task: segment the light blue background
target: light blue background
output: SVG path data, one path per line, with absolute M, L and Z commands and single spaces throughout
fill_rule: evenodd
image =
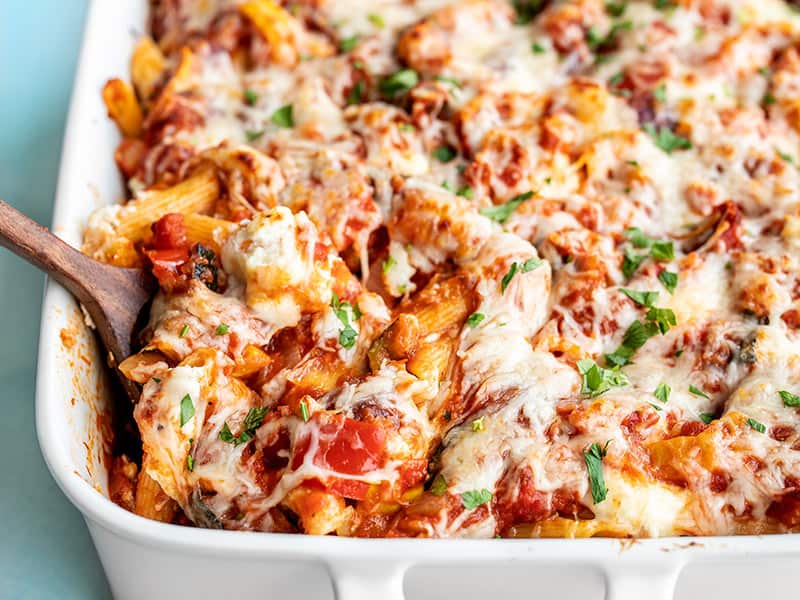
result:
M 70 505 L 50 477 L 39 450 L 34 427 L 34 383 L 40 304 L 45 277 L 6 251 L 0 249 L 0 408 L 0 598 L 104 600 L 111 597 L 99 562 L 80 514 Z M 49 225 L 67 109 L 87 5 L 84 0 L 0 0 L 0 197 L 41 223 Z

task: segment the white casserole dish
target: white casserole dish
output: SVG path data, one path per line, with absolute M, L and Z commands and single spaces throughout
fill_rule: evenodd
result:
M 48 282 L 43 305 L 36 404 L 37 431 L 44 457 L 59 486 L 85 517 L 115 596 L 120 599 L 231 598 L 321 598 L 398 600 L 403 597 L 404 572 L 415 566 L 435 567 L 412 576 L 418 593 L 408 597 L 464 598 L 511 594 L 565 597 L 565 581 L 580 598 L 602 598 L 601 574 L 605 579 L 608 599 L 671 599 L 679 573 L 688 562 L 725 561 L 726 567 L 708 572 L 727 576 L 740 571 L 734 559 L 788 560 L 800 556 L 800 535 L 760 537 L 655 539 L 634 542 L 606 539 L 576 540 L 370 540 L 216 531 L 166 525 L 130 514 L 108 500 L 103 431 L 110 404 L 104 361 L 75 301 L 58 284 Z M 95 207 L 118 200 L 122 193 L 121 182 L 112 158 L 118 135 L 101 102 L 100 91 L 107 78 L 128 72 L 128 62 L 137 32 L 143 32 L 147 8 L 146 0 L 95 0 L 90 8 L 66 134 L 53 222 L 53 231 L 77 247 L 86 218 Z M 787 568 L 786 585 L 793 579 Z M 707 590 L 721 591 L 717 584 Z

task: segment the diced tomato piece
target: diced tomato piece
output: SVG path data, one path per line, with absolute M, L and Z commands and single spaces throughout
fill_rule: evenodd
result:
M 152 246 L 156 249 L 161 250 L 183 248 L 185 249 L 188 245 L 187 238 L 187 231 L 182 213 L 170 213 L 165 215 L 151 226 L 153 234 Z
M 318 449 L 314 461 L 318 466 L 351 475 L 359 475 L 380 468 L 383 462 L 383 455 L 385 447 L 385 432 L 381 427 L 373 423 L 367 423 L 339 416 L 340 417 L 322 425 L 319 430 L 320 439 Z
M 163 289 L 170 291 L 181 285 L 183 279 L 180 271 L 180 267 L 189 260 L 189 252 L 187 247 L 182 248 L 177 248 L 158 250 L 145 250 L 144 252 L 153 264 L 152 271 L 154 275 Z

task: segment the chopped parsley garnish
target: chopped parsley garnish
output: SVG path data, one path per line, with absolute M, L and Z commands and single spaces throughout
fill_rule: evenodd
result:
M 339 342 L 342 347 L 350 349 L 354 344 L 358 332 L 352 327 L 348 310 L 349 308 L 352 313 L 354 318 L 358 318 L 359 314 L 355 308 L 351 306 L 349 302 L 340 302 L 338 295 L 334 292 L 332 295 L 331 306 L 335 315 L 339 320 L 343 326 L 339 333 Z
M 714 419 L 714 417 L 713 413 L 709 413 L 705 412 L 698 414 L 699 418 L 703 423 L 707 425 L 711 423 Z
M 674 0 L 655 0 L 654 7 L 658 10 L 662 10 L 662 11 L 675 9 L 677 5 Z
M 534 18 L 544 7 L 546 0 L 513 0 L 512 3 L 516 12 L 515 24 L 521 25 L 530 23 Z
M 443 163 L 447 163 L 453 160 L 457 156 L 457 152 L 452 147 L 448 146 L 438 146 L 431 154 L 439 161 Z
M 184 338 L 187 334 L 189 330 L 189 326 L 188 324 L 184 324 L 181 329 L 179 335 L 180 338 Z
M 359 39 L 359 35 L 355 35 L 348 37 L 341 40 L 339 45 L 341 52 L 347 53 L 354 49 L 358 43 Z
M 606 11 L 609 16 L 617 18 L 621 16 L 625 13 L 628 3 L 626 2 L 606 2 L 605 7 Z
M 677 286 L 678 280 L 678 275 L 679 274 L 664 270 L 659 273 L 658 278 L 670 294 L 673 294 Z
M 254 91 L 250 89 L 245 89 L 243 93 L 244 99 L 246 103 L 251 106 L 255 105 L 259 98 L 258 94 Z
M 575 363 L 582 377 L 582 385 L 581 394 L 587 394 L 591 397 L 596 397 L 606 392 L 613 387 L 622 387 L 629 383 L 626 375 L 617 369 L 605 369 L 596 364 L 594 360 L 590 359 L 583 359 Z
M 644 127 L 645 131 L 652 139 L 656 146 L 668 154 L 670 154 L 674 151 L 679 150 L 683 150 L 692 148 L 692 144 L 690 140 L 672 132 L 667 126 L 661 126 L 657 131 L 653 123 L 647 123 Z
M 658 400 L 663 403 L 667 403 L 669 396 L 671 392 L 671 387 L 667 384 L 662 382 L 658 385 L 653 393 Z
M 400 93 L 405 92 L 416 86 L 419 81 L 419 77 L 416 71 L 412 69 L 403 69 L 395 73 L 380 80 L 379 85 L 380 92 L 387 96 L 393 97 Z
M 546 52 L 546 50 L 540 43 L 536 42 L 534 42 L 531 47 L 533 53 L 536 54 L 542 54 Z
M 759 422 L 752 418 L 748 418 L 746 422 L 752 429 L 757 431 L 760 433 L 765 433 L 766 429 L 765 425 Z
M 347 97 L 346 102 L 348 106 L 358 104 L 362 101 L 363 93 L 363 82 L 357 81 L 350 90 Z
M 651 306 L 646 314 L 647 321 L 643 323 L 638 320 L 633 322 L 625 333 L 621 344 L 614 352 L 605 356 L 608 364 L 618 367 L 627 365 L 637 350 L 641 347 L 652 337 L 659 333 L 664 334 L 669 330 L 670 326 L 676 326 L 676 318 L 672 309 L 659 308 Z
M 710 396 L 704 392 L 693 385 L 689 385 L 688 389 L 690 393 L 696 396 L 705 398 L 706 399 L 710 399 Z
M 593 443 L 583 452 L 588 474 L 593 502 L 598 504 L 606 499 L 607 495 L 607 489 L 604 480 L 602 466 L 603 459 L 607 454 L 607 450 L 610 440 L 602 448 L 597 442 Z
M 485 315 L 478 312 L 473 313 L 467 318 L 466 323 L 469 327 L 473 328 L 480 324 L 485 318 Z
M 187 455 L 186 461 L 187 467 L 187 469 L 191 472 L 193 471 L 195 462 L 193 457 L 191 454 L 191 448 L 190 451 Z
M 631 359 L 637 350 L 641 347 L 652 337 L 658 333 L 658 329 L 656 325 L 649 322 L 645 324 L 636 319 L 629 327 L 624 334 L 621 345 L 612 353 L 605 356 L 606 362 L 610 365 L 619 367 L 629 364 Z
M 781 151 L 776 148 L 775 150 L 778 156 L 783 160 L 788 163 L 793 164 L 795 163 L 795 160 L 793 156 L 787 153 Z
M 447 491 L 447 482 L 442 474 L 438 474 L 434 479 L 431 485 L 430 492 L 435 496 L 440 496 L 444 495 Z
M 367 19 L 374 25 L 379 28 L 383 28 L 385 26 L 385 22 L 383 18 L 379 15 L 374 13 L 367 14 Z
M 653 95 L 655 99 L 662 103 L 666 103 L 666 84 L 662 83 L 653 90 Z
M 461 88 L 461 83 L 457 80 L 453 78 L 440 75 L 434 76 L 434 80 L 445 83 L 447 83 L 457 88 Z
M 784 390 L 778 392 L 782 400 L 785 407 L 796 407 L 800 406 L 800 397 Z
M 195 408 L 193 404 L 192 400 L 189 394 L 186 394 L 182 399 L 180 405 L 180 424 L 182 428 L 195 414 Z
M 236 446 L 249 441 L 255 436 L 255 432 L 262 423 L 265 416 L 269 409 L 266 407 L 251 407 L 249 410 L 242 423 L 239 435 L 234 437 L 226 421 L 219 432 L 219 438 L 226 443 L 231 443 Z
M 306 400 L 301 400 L 299 403 L 300 410 L 301 412 L 301 416 L 304 422 L 309 422 L 310 416 L 308 406 Z
M 646 314 L 647 320 L 655 324 L 662 335 L 668 332 L 671 326 L 677 326 L 676 317 L 673 311 L 668 308 L 651 307 Z
M 467 186 L 465 186 L 461 188 L 455 193 L 459 196 L 466 197 L 464 198 L 472 199 L 473 195 L 473 191 L 471 187 Z
M 774 104 L 778 101 L 772 92 L 768 90 L 764 95 L 762 99 L 763 104 L 766 105 L 772 105 Z
M 768 66 L 763 66 L 758 68 L 758 73 L 765 77 L 770 77 L 771 75 L 771 70 Z
M 501 224 L 506 222 L 514 211 L 524 202 L 534 196 L 534 191 L 529 191 L 513 197 L 511 200 L 503 204 L 479 209 L 480 214 Z
M 398 125 L 398 129 L 403 132 L 411 133 L 416 132 L 416 126 L 410 123 L 400 123 L 402 124 Z
M 472 510 L 491 501 L 493 497 L 492 493 L 488 490 L 484 488 L 484 489 L 468 491 L 461 494 L 462 502 L 463 506 L 468 510 Z
M 620 288 L 620 291 L 638 304 L 649 308 L 654 306 L 657 302 L 659 298 L 659 292 L 655 291 L 637 291 L 624 288 Z
M 618 34 L 623 31 L 631 31 L 633 28 L 633 22 L 629 20 L 615 22 L 605 36 L 600 35 L 594 27 L 590 27 L 586 33 L 586 40 L 587 44 L 592 51 L 599 51 L 612 46 L 616 41 Z
M 222 323 L 216 328 L 215 333 L 215 334 L 219 336 L 224 335 L 228 333 L 230 328 L 227 324 Z
M 640 228 L 630 228 L 625 231 L 625 235 L 634 247 L 648 250 L 651 257 L 657 261 L 667 262 L 674 259 L 674 246 L 672 240 L 658 240 L 648 237 Z M 626 247 L 622 267 L 623 275 L 629 279 L 647 257 L 647 255 L 637 254 L 630 248 Z
M 641 255 L 637 254 L 630 248 L 626 248 L 622 267 L 622 271 L 624 276 L 629 279 L 647 257 L 647 255 Z
M 610 78 L 609 79 L 609 84 L 612 86 L 617 86 L 619 85 L 623 82 L 624 78 L 624 74 L 621 72 L 619 72 L 615 74 Z
M 397 264 L 396 260 L 393 256 L 389 255 L 386 260 L 383 261 L 382 266 L 382 271 L 385 275 L 391 268 L 391 267 Z
M 543 260 L 533 257 L 520 264 L 516 262 L 512 263 L 508 271 L 501 280 L 501 293 L 504 293 L 511 281 L 518 271 L 524 273 L 534 270 L 543 264 Z
M 294 127 L 293 114 L 293 106 L 289 104 L 276 110 L 270 117 L 271 122 L 280 127 L 286 128 L 290 128 Z
M 480 418 L 473 420 L 471 427 L 472 431 L 474 432 L 478 432 L 484 430 L 484 417 L 480 417 Z
M 152 380 L 156 383 L 160 383 L 161 381 L 161 379 L 157 377 L 152 377 Z
M 253 131 L 247 130 L 249 131 L 245 131 L 245 135 L 248 142 L 251 142 L 256 140 L 263 136 L 266 130 Z

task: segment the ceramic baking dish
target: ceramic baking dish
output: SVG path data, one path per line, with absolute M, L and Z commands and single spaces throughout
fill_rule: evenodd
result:
M 372 540 L 216 531 L 162 524 L 135 516 L 108 501 L 105 456 L 110 403 L 105 362 L 75 300 L 56 284 L 49 281 L 44 298 L 37 381 L 36 414 L 39 441 L 48 466 L 59 486 L 84 516 L 115 596 L 120 599 L 321 598 L 398 600 L 404 597 L 404 573 L 413 566 L 415 586 L 405 585 L 410 597 L 450 598 L 523 597 L 564 598 L 571 589 L 580 598 L 609 598 L 631 600 L 672 598 L 678 575 L 687 563 L 723 561 L 716 573 L 735 572 L 736 559 L 786 560 L 800 555 L 800 536 L 659 539 L 638 541 L 602 540 Z M 99 90 L 109 77 L 127 73 L 130 54 L 138 33 L 144 30 L 147 0 L 94 0 L 90 8 L 65 139 L 53 224 L 54 232 L 77 247 L 87 215 L 98 206 L 119 200 L 123 189 L 112 157 L 118 134 L 105 113 Z

